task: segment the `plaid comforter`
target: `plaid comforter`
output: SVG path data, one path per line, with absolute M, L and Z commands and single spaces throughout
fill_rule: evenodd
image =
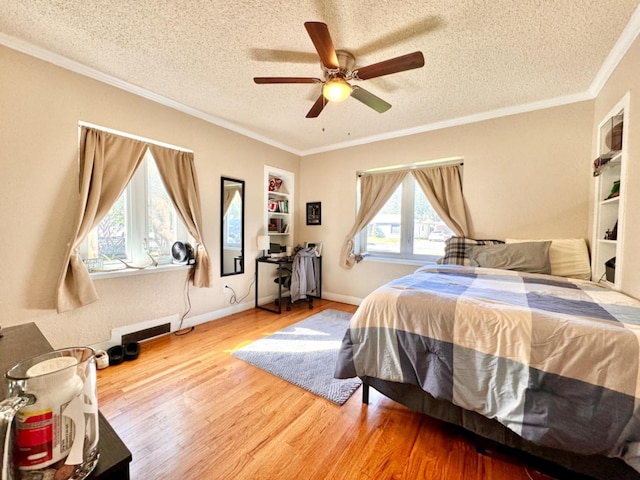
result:
M 586 454 L 600 454 L 621 458 L 640 472 L 640 302 L 590 282 L 513 271 L 459 266 L 421 267 L 413 274 L 395 280 L 376 290 L 364 300 L 353 317 L 344 339 L 336 371 L 336 378 L 367 377 L 417 385 L 431 395 L 498 421 L 524 438 L 540 445 Z

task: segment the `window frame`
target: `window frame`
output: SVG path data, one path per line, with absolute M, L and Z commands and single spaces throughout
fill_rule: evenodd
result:
M 100 268 L 89 268 L 90 274 L 101 274 L 122 271 L 126 266 L 123 261 L 130 265 L 134 266 L 137 272 L 139 267 L 150 266 L 169 266 L 173 263 L 171 256 L 153 257 L 147 254 L 149 245 L 150 218 L 148 214 L 149 196 L 149 161 L 155 162 L 151 151 L 148 147 L 143 159 L 121 195 L 125 197 L 125 218 L 126 246 L 125 250 L 126 258 L 122 261 L 116 259 L 103 261 Z M 194 240 L 187 229 L 172 203 L 172 214 L 175 218 L 176 224 L 176 240 L 182 239 L 192 244 Z M 93 230 L 83 241 L 79 249 L 80 255 L 83 261 L 87 262 L 88 249 L 88 240 Z M 153 263 L 152 258 L 157 264 Z
M 367 251 L 367 233 L 368 225 L 361 231 L 356 234 L 355 242 L 356 252 L 371 259 L 383 261 L 418 262 L 416 263 L 434 262 L 443 256 L 442 255 L 418 254 L 413 253 L 415 218 L 415 189 L 420 187 L 412 174 L 411 170 L 428 166 L 435 167 L 454 164 L 463 165 L 463 158 L 451 158 L 442 160 L 430 161 L 403 167 L 391 168 L 387 171 L 398 170 L 406 170 L 406 176 L 397 188 L 402 188 L 401 202 L 400 245 L 400 253 Z M 360 209 L 361 193 L 360 179 L 362 175 L 370 173 L 365 171 L 358 174 L 357 187 L 357 209 Z M 380 172 L 386 169 L 377 169 L 370 172 Z

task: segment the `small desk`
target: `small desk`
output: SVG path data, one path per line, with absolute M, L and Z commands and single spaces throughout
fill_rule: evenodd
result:
M 101 413 L 99 411 L 99 440 L 98 444 L 99 458 L 98 463 L 87 480 L 129 480 L 129 464 L 132 459 L 131 453 Z M 0 340 L 0 365 L 3 377 L 7 370 L 19 362 L 23 360 L 54 350 L 34 323 L 21 325 L 4 328 Z M 0 398 L 5 398 L 7 386 L 4 377 L 0 382 Z
M 277 266 L 277 275 L 278 279 L 282 279 L 283 275 L 283 268 L 293 266 L 294 257 L 282 257 L 278 258 L 264 257 L 256 258 L 255 275 L 255 307 L 264 310 L 280 314 L 282 311 L 282 302 L 283 298 L 282 293 L 283 286 L 281 281 L 278 281 L 278 296 L 276 304 L 276 308 L 270 308 L 258 304 L 259 292 L 259 268 L 260 264 L 271 264 Z M 322 257 L 314 257 L 316 273 L 317 287 L 314 294 L 307 293 L 307 297 L 309 301 L 309 308 L 312 308 L 312 302 L 313 298 L 321 298 L 322 270 Z M 289 311 L 290 301 L 287 307 Z
M 269 264 L 276 265 L 278 270 L 277 274 L 279 279 L 282 279 L 283 275 L 283 268 L 292 265 L 293 261 L 293 257 L 284 257 L 278 258 L 262 257 L 256 259 L 255 274 L 255 307 L 267 311 L 280 314 L 282 310 L 282 290 L 283 286 L 281 281 L 278 281 L 278 300 L 276 306 L 274 309 L 259 305 L 258 301 L 259 295 L 259 264 Z

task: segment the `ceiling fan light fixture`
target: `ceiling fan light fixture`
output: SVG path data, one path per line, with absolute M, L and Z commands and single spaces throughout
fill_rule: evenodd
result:
M 347 81 L 342 78 L 338 77 L 334 77 L 326 81 L 323 87 L 323 95 L 328 101 L 335 102 L 340 102 L 344 100 L 350 96 L 352 91 L 351 85 Z

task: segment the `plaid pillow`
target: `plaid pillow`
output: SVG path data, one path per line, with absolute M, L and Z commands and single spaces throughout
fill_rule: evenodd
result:
M 444 264 L 463 265 L 470 266 L 471 264 L 470 260 L 466 253 L 467 247 L 479 245 L 491 245 L 504 244 L 504 242 L 499 240 L 479 240 L 462 237 L 457 237 L 453 236 L 446 240 L 445 245 L 445 256 L 437 261 L 438 264 Z

